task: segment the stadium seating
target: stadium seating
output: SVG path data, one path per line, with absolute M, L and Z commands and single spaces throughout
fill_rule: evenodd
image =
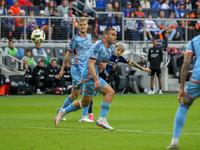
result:
M 40 6 L 29 6 L 29 12 L 32 11 L 33 11 L 35 16 L 39 16 Z
M 148 0 L 150 3 L 151 8 L 155 0 Z
M 153 15 L 152 16 L 152 18 L 157 18 L 158 16 L 158 10 L 156 9 L 149 9 L 149 14 Z
M 110 4 L 111 4 L 111 0 L 104 0 L 105 4 L 105 5 Z
M 25 11 L 25 16 L 29 16 L 28 6 L 22 5 L 20 5 L 21 9 Z
M 9 68 L 10 66 L 10 69 L 16 69 L 16 60 L 8 56 L 6 56 L 5 59 L 6 64 Z
M 65 47 L 54 47 L 54 51 L 55 57 L 63 60 L 65 56 L 66 52 L 66 51 Z
M 148 9 L 142 9 L 142 12 L 144 12 L 145 16 L 146 19 L 148 16 Z
M 132 8 L 130 9 L 134 12 L 137 11 L 137 8 Z
M 44 56 L 33 56 L 33 58 L 36 63 L 37 65 L 39 61 L 42 60 L 44 61 Z
M 48 58 L 54 57 L 54 52 L 52 47 L 41 47 L 44 49 L 48 56 Z
M 40 10 L 44 10 L 46 6 L 40 6 Z
M 78 3 L 78 9 L 82 11 L 84 8 L 84 6 L 82 4 Z M 81 2 L 85 4 L 85 0 L 80 0 Z

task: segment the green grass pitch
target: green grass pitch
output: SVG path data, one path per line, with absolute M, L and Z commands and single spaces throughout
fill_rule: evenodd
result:
M 94 123 L 83 123 L 78 121 L 81 116 L 81 110 L 66 115 L 66 121 L 61 121 L 57 127 L 55 127 L 53 118 L 55 117 L 57 109 L 62 106 L 63 102 L 68 95 L 60 96 L 50 95 L 16 96 L 0 97 L 0 150 L 57 150 L 61 149 L 66 150 L 143 150 L 164 150 L 169 145 L 172 136 L 174 116 L 178 107 L 177 94 L 151 95 L 142 94 L 138 95 L 135 94 L 125 95 L 116 94 L 113 99 L 110 110 L 107 117 L 109 124 L 114 127 L 113 131 L 103 129 L 99 127 Z M 200 150 L 200 102 L 198 98 L 188 112 L 185 126 L 184 126 L 180 140 L 180 150 Z M 100 107 L 103 96 L 99 95 L 93 98 L 93 111 L 95 120 L 97 120 L 100 112 Z

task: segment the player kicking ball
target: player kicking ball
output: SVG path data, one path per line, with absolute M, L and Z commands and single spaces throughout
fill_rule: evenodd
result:
M 65 109 L 61 109 L 58 113 L 57 117 L 55 120 L 55 125 L 57 126 L 62 117 L 71 112 L 76 111 L 82 108 L 89 106 L 90 103 L 94 95 L 95 91 L 102 93 L 104 96 L 101 106 L 101 110 L 99 119 L 96 122 L 97 125 L 105 129 L 114 129 L 108 123 L 106 119 L 114 94 L 114 90 L 106 83 L 106 81 L 99 77 L 99 74 L 100 70 L 98 66 L 99 63 L 103 63 L 107 62 L 114 53 L 115 51 L 114 46 L 110 45 L 115 43 L 117 37 L 116 36 L 117 34 L 114 28 L 109 27 L 104 30 L 103 36 L 104 34 L 104 39 L 98 42 L 97 42 L 91 47 L 88 58 L 82 73 L 83 89 L 82 99 L 73 103 Z
M 101 70 L 102 68 L 100 75 L 99 75 L 102 79 L 106 80 L 107 77 L 108 79 L 109 72 L 111 68 L 119 62 L 126 63 L 129 65 L 144 71 L 146 72 L 150 72 L 152 71 L 148 68 L 141 67 L 140 65 L 133 61 L 128 60 L 128 59 L 123 57 L 122 55 L 124 52 L 126 48 L 126 45 L 124 43 L 120 42 L 118 42 L 117 44 L 116 42 L 114 49 L 115 47 L 115 51 L 114 53 L 111 57 L 107 63 L 99 63 L 99 65 L 98 65 Z M 91 105 L 93 104 L 91 104 L 87 107 L 83 108 L 82 113 L 82 117 L 78 120 L 81 122 L 92 122 L 89 120 L 90 121 L 83 119 L 88 117 L 87 116 L 88 109 L 92 107 Z
M 72 53 L 74 53 L 75 54 L 74 63 L 73 63 L 71 68 L 72 84 L 72 89 L 71 93 L 64 102 L 63 106 L 62 107 L 63 109 L 69 106 L 74 100 L 78 98 L 79 95 L 83 85 L 82 86 L 81 75 L 82 71 L 87 60 L 87 56 L 89 55 L 89 49 L 91 48 L 92 44 L 92 40 L 91 35 L 87 33 L 88 25 L 88 20 L 84 17 L 80 17 L 77 21 L 78 23 L 79 33 L 74 36 L 69 44 L 68 50 L 65 57 L 62 65 L 61 70 L 59 74 L 59 77 L 62 77 L 66 63 L 68 62 Z M 64 117 L 60 119 L 62 120 L 66 120 Z M 59 108 L 57 112 L 59 112 L 60 108 Z
M 178 100 L 180 104 L 175 116 L 174 125 L 173 137 L 171 143 L 167 148 L 168 149 L 179 149 L 179 140 L 182 129 L 185 123 L 187 113 L 194 100 L 200 96 L 200 73 L 199 75 L 200 67 L 200 50 L 199 43 L 200 35 L 198 35 L 191 40 L 187 46 L 183 64 L 181 71 L 180 82 L 180 89 L 178 95 Z M 186 81 L 191 63 L 193 59 L 193 56 L 196 56 L 196 62 L 194 67 L 192 76 L 191 76 L 190 80 L 185 88 L 185 92 L 184 89 L 185 81 Z

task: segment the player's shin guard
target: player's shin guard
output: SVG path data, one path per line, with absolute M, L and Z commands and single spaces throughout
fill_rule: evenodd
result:
M 186 117 L 189 107 L 190 106 L 188 106 L 184 104 L 180 104 L 175 117 L 174 124 L 174 128 L 173 137 L 177 137 L 179 138 L 183 127 L 185 123 Z
M 108 112 L 111 104 L 104 101 L 102 101 L 101 108 L 100 117 L 106 118 Z
M 70 96 L 68 96 L 65 101 L 62 107 L 63 109 L 69 106 L 73 101 Z

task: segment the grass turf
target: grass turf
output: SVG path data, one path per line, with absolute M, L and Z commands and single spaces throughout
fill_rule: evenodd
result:
M 47 95 L 37 96 L 39 95 L 27 96 L 16 96 L 0 97 L 0 150 L 26 150 L 30 149 L 41 150 L 56 150 L 60 149 L 79 150 L 98 150 L 103 149 L 108 150 L 112 149 L 127 150 L 163 150 L 168 146 L 171 140 L 173 128 L 173 122 L 176 111 L 178 107 L 177 94 L 151 95 L 142 94 L 138 95 L 120 95 L 115 95 L 109 112 L 107 118 L 109 124 L 115 128 L 113 131 L 103 129 L 95 125 L 95 123 L 84 123 L 77 121 L 81 116 L 81 111 L 76 112 L 66 115 L 67 121 L 61 121 L 57 127 L 55 127 L 53 118 L 55 117 L 57 109 L 62 106 L 63 102 L 68 95 L 63 96 Z M 200 103 L 197 99 L 194 104 L 190 109 L 188 113 L 185 126 L 184 126 L 180 140 L 180 150 L 200 150 L 200 114 L 199 107 Z M 103 97 L 98 94 L 93 100 L 93 111 L 95 120 L 97 120 L 100 112 L 101 101 Z

